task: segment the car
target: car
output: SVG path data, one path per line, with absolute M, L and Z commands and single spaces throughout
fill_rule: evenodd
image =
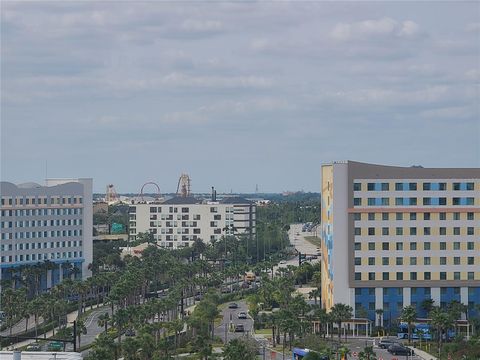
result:
M 130 337 L 135 336 L 136 334 L 134 330 L 130 328 L 131 329 L 127 329 L 125 332 L 125 336 Z
M 236 324 L 235 327 L 235 332 L 243 332 L 245 331 L 244 326 L 243 324 Z
M 47 347 L 48 351 L 63 351 L 63 343 L 59 341 L 52 341 L 50 342 L 49 342 Z
M 381 339 L 378 344 L 379 348 L 386 349 L 388 349 L 389 346 L 398 343 L 395 340 L 391 339 L 383 338 L 385 339 Z
M 30 344 L 26 347 L 27 352 L 28 351 L 41 351 L 41 345 L 38 343 L 32 343 Z
M 236 303 L 230 303 L 228 306 L 229 309 L 236 309 L 238 308 L 238 304 Z
M 279 264 L 283 265 L 287 263 L 285 262 L 287 261 L 283 260 L 282 261 L 281 260 Z
M 247 319 L 247 313 L 245 312 L 239 312 L 238 315 L 238 319 Z
M 388 352 L 394 355 L 414 355 L 414 351 L 411 349 L 402 345 L 398 344 L 393 344 L 388 347 Z

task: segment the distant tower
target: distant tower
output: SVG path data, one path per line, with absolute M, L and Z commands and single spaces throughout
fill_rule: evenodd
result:
M 191 180 L 188 174 L 184 173 L 182 173 L 178 181 L 176 194 L 178 195 L 176 196 L 186 197 L 190 196 L 191 192 L 190 191 L 191 184 Z
M 258 184 L 256 184 L 255 193 L 258 194 L 259 190 Z
M 113 184 L 108 184 L 106 188 L 106 194 L 105 201 L 109 204 L 113 204 L 119 202 L 119 197 L 117 193 Z

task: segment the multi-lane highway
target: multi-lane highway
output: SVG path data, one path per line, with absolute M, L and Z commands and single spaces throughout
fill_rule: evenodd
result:
M 238 305 L 238 308 L 229 308 L 227 303 L 227 307 L 222 310 L 222 323 L 215 328 L 215 335 L 221 338 L 225 343 L 225 339 L 227 342 L 232 339 L 243 336 L 252 336 L 253 332 L 253 320 L 248 313 L 248 307 L 244 300 L 240 301 L 232 302 Z M 235 332 L 235 325 L 243 325 L 244 331 L 239 332 Z M 241 312 L 247 313 L 247 319 L 239 319 L 238 316 Z

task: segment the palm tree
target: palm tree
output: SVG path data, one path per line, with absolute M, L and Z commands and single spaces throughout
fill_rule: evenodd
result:
M 110 317 L 108 312 L 105 313 L 101 315 L 99 315 L 97 323 L 99 327 L 104 327 L 104 332 L 107 333 L 109 321 L 110 321 Z
M 411 334 L 412 324 L 416 321 L 417 317 L 416 308 L 410 305 L 405 307 L 404 307 L 400 316 L 400 319 L 406 323 L 407 323 L 408 329 L 408 342 L 410 345 L 411 339 Z
M 337 324 L 338 328 L 338 339 L 340 342 L 341 332 L 341 327 L 342 323 L 347 321 L 351 319 L 353 315 L 353 310 L 351 306 L 344 304 L 340 303 L 336 303 L 331 309 L 330 313 L 334 322 Z M 347 337 L 347 332 L 345 332 L 345 337 Z
M 383 320 L 382 322 L 384 310 L 382 309 L 376 309 L 375 312 L 377 316 L 378 314 L 378 326 L 382 327 L 383 329 Z
M 435 301 L 432 299 L 431 298 L 423 300 L 420 306 L 422 310 L 424 310 L 426 313 L 428 317 L 430 313 L 434 306 Z
M 441 350 L 441 344 L 443 331 L 451 327 L 454 321 L 449 313 L 443 309 L 435 306 L 430 312 L 430 316 L 432 321 L 432 325 L 437 329 L 437 340 L 438 352 L 440 356 Z
M 81 335 L 83 334 L 87 334 L 87 329 L 85 324 L 83 320 L 76 319 L 76 335 L 78 339 L 78 347 L 80 347 L 81 343 Z
M 349 348 L 343 346 L 338 349 L 339 355 L 340 353 L 341 358 L 347 360 L 349 354 L 350 356 L 351 352 Z
M 363 351 L 359 353 L 359 360 L 376 360 L 377 358 L 372 346 L 366 346 Z

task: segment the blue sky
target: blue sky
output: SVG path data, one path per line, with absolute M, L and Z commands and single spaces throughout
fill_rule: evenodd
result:
M 404 166 L 420 164 L 426 167 L 478 167 L 480 163 L 479 87 L 480 75 L 480 3 L 476 2 L 126 2 L 24 2 L 1 2 L 1 179 L 14 182 L 43 181 L 46 160 L 50 177 L 93 177 L 95 190 L 103 191 L 106 184 L 113 183 L 119 192 L 137 192 L 145 181 L 156 181 L 163 192 L 174 192 L 180 172 L 190 173 L 193 192 L 207 192 L 213 184 L 221 191 L 253 192 L 257 183 L 260 191 L 270 192 L 288 190 L 319 191 L 320 164 L 334 160 L 352 160 Z

